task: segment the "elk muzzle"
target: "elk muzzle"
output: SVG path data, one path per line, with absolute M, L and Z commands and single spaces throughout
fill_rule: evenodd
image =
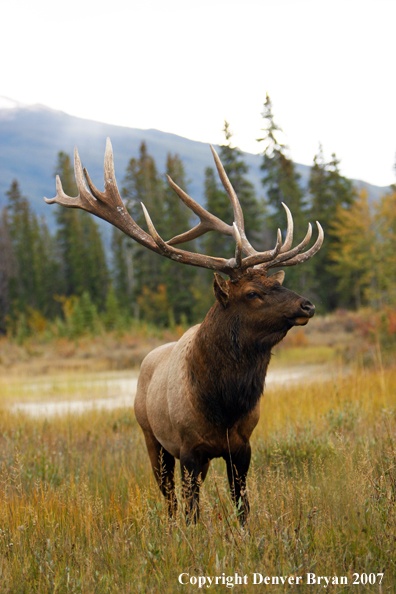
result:
M 309 319 L 313 317 L 315 313 L 315 307 L 309 300 L 305 299 L 301 299 L 296 310 L 296 314 L 293 316 L 288 318 L 289 322 L 294 326 L 301 325 L 305 325 L 308 323 Z

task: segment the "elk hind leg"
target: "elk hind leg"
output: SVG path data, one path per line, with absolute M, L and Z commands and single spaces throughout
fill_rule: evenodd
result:
M 176 515 L 177 507 L 177 500 L 175 490 L 175 479 L 174 475 L 175 471 L 175 459 L 158 441 L 150 431 L 144 431 L 145 440 L 150 460 L 154 474 L 160 489 L 167 501 L 168 507 L 168 513 L 170 517 L 174 517 Z

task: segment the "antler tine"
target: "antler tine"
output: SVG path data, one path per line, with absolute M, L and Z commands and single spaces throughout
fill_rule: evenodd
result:
M 90 212 L 94 212 L 94 207 L 92 203 L 95 199 L 89 193 L 84 181 L 82 172 L 81 163 L 78 154 L 77 148 L 75 148 L 74 158 L 76 182 L 79 193 L 76 197 L 70 197 L 64 192 L 61 180 L 58 174 L 56 177 L 56 187 L 57 193 L 55 197 L 50 199 L 43 197 L 47 204 L 51 204 L 56 203 L 62 206 L 73 208 L 79 208 Z
M 249 257 L 244 259 L 243 264 L 244 268 L 248 267 L 261 265 L 260 268 L 267 270 L 280 264 L 292 258 L 301 252 L 309 242 L 312 235 L 312 227 L 309 222 L 307 233 L 302 242 L 298 246 L 287 252 L 281 253 L 281 234 L 279 228 L 278 230 L 277 243 L 275 249 L 271 251 L 261 253 L 257 253 Z
M 88 202 L 93 209 L 95 209 L 96 198 L 90 193 L 87 187 L 86 181 L 83 170 L 77 147 L 75 147 L 74 152 L 74 166 L 75 176 L 76 182 L 80 197 Z M 90 212 L 94 212 L 94 210 L 90 210 Z
M 62 204 L 63 202 L 63 205 L 68 206 L 68 204 L 64 203 L 68 200 L 72 200 L 64 193 L 61 181 L 59 175 L 56 175 L 56 187 L 57 193 L 55 197 L 50 199 L 44 197 L 44 199 L 47 204 L 51 204 L 55 203 Z
M 131 237 L 149 249 L 158 253 L 159 249 L 151 236 L 138 226 L 129 214 L 125 207 L 119 194 L 115 180 L 114 167 L 112 161 L 111 142 L 108 140 L 106 149 L 105 164 L 105 192 L 100 192 L 93 184 L 86 170 L 83 170 L 77 148 L 75 148 L 74 155 L 74 165 L 76 182 L 79 193 L 77 197 L 68 197 L 63 190 L 61 181 L 58 175 L 56 178 L 57 195 L 52 199 L 45 198 L 45 201 L 50 204 L 54 203 L 71 208 L 79 208 L 87 211 L 112 224 Z M 92 193 L 89 192 L 86 181 Z
M 156 230 L 154 225 L 148 212 L 144 204 L 141 201 L 141 204 L 146 221 L 150 234 L 161 251 L 167 255 L 172 253 L 170 248 L 167 245 L 162 239 Z M 172 259 L 177 259 L 176 257 Z
M 233 207 L 234 213 L 235 221 L 239 230 L 244 232 L 244 219 L 242 209 L 240 205 L 239 200 L 236 194 L 234 189 L 231 184 L 223 166 L 217 153 L 212 145 L 210 146 L 214 159 L 219 176 L 226 191 L 230 198 Z
M 169 245 L 175 245 L 191 241 L 197 238 L 206 233 L 210 229 L 205 229 L 205 225 L 200 222 L 200 223 L 188 231 L 178 235 L 165 242 Z
M 292 215 L 290 210 L 285 203 L 281 202 L 281 203 L 284 208 L 286 212 L 287 218 L 287 231 L 285 241 L 280 251 L 282 253 L 286 252 L 287 251 L 291 248 L 293 240 L 293 220 Z
M 310 249 L 303 253 L 287 260 L 282 262 L 282 266 L 291 266 L 301 264 L 309 259 L 318 252 L 321 247 L 323 243 L 324 237 L 324 232 L 322 227 L 318 221 L 316 223 L 318 230 L 318 237 L 314 245 Z M 276 260 L 269 265 L 265 267 L 268 269 L 280 265 Z
M 108 136 L 106 139 L 106 144 L 104 164 L 105 182 L 105 187 L 110 184 L 117 186 L 115 175 L 114 163 L 113 154 L 112 144 L 110 139 Z
M 116 180 L 115 173 L 112 146 L 109 136 L 107 137 L 104 161 L 104 183 L 105 191 L 102 192 L 96 188 L 91 179 L 86 168 L 83 169 L 89 188 L 96 199 L 106 203 L 110 201 L 114 204 L 119 203 L 121 200 Z
M 238 198 L 216 151 L 212 145 L 210 145 L 218 173 L 222 183 L 230 199 L 233 208 L 235 221 L 241 236 L 243 250 L 247 255 L 252 255 L 257 253 L 250 243 L 247 239 L 245 231 L 243 212 Z
M 220 178 L 232 204 L 236 226 L 229 225 L 203 208 L 185 192 L 167 175 L 168 183 L 186 205 L 199 217 L 200 221 L 198 225 L 184 233 L 174 237 L 167 242 L 168 245 L 174 245 L 192 240 L 202 235 L 211 230 L 217 231 L 225 235 L 233 236 L 236 242 L 238 242 L 235 229 L 238 229 L 242 245 L 242 250 L 248 255 L 257 254 L 257 251 L 251 246 L 246 237 L 244 226 L 243 212 L 236 194 L 230 182 L 222 164 L 214 148 L 211 144 L 210 146 Z
M 242 264 L 242 242 L 240 234 L 237 226 L 235 222 L 234 221 L 233 226 L 234 228 L 236 241 L 235 256 L 236 268 L 240 268 Z
M 263 265 L 263 268 L 268 269 L 276 266 L 291 259 L 302 251 L 308 244 L 311 238 L 312 234 L 312 226 L 309 222 L 308 229 L 306 235 L 300 244 L 291 250 L 287 252 L 281 253 L 273 260 Z
M 114 166 L 113 151 L 111 142 L 109 136 L 106 141 L 106 145 L 104 165 L 105 181 L 105 192 L 109 192 L 112 196 L 113 195 L 119 196 L 119 192 L 116 179 Z
M 281 250 L 282 242 L 281 232 L 279 228 L 277 231 L 277 239 L 275 247 L 271 250 L 264 252 L 257 252 L 243 259 L 242 263 L 242 267 L 244 270 L 248 268 L 257 266 L 270 261 L 274 260 Z
M 202 267 L 223 272 L 230 276 L 234 276 L 238 274 L 241 258 L 241 245 L 237 241 L 236 255 L 234 259 L 217 258 L 183 250 L 171 246 L 161 238 L 157 231 L 145 206 L 141 203 L 150 234 L 163 255 L 173 260 L 188 264 L 195 266 Z
M 174 237 L 166 243 L 173 245 L 192 240 L 202 235 L 211 230 L 216 230 L 225 235 L 234 236 L 233 227 L 227 224 L 217 217 L 208 212 L 184 191 L 167 175 L 168 182 L 172 189 L 176 192 L 179 197 L 200 219 L 200 223 L 192 229 L 184 233 Z

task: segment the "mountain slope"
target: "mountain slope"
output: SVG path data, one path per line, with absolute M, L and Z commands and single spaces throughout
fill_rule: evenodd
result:
M 166 156 L 168 152 L 177 153 L 183 160 L 189 182 L 188 192 L 198 201 L 202 203 L 204 171 L 207 166 L 214 166 L 209 145 L 153 129 L 145 130 L 135 129 L 107 124 L 79 118 L 38 105 L 32 106 L 18 106 L 11 109 L 2 109 L 0 104 L 0 208 L 6 204 L 5 193 L 9 188 L 13 179 L 17 179 L 23 192 L 30 200 L 34 211 L 47 217 L 51 221 L 54 208 L 45 204 L 43 196 L 51 197 L 55 195 L 54 168 L 58 152 L 62 150 L 72 155 L 75 144 L 78 148 L 80 156 L 92 179 L 99 188 L 103 188 L 103 162 L 106 136 L 110 136 L 113 145 L 115 166 L 118 183 L 121 184 L 129 158 L 138 156 L 139 146 L 142 140 L 146 141 L 149 153 L 154 157 L 159 171 L 165 171 Z M 249 178 L 256 188 L 258 195 L 263 195 L 263 190 L 260 184 L 260 156 L 245 153 L 244 157 L 250 169 Z M 356 181 L 357 187 L 366 187 L 371 201 L 377 200 L 387 189 Z M 309 175 L 309 166 L 295 164 L 302 177 L 302 184 L 306 185 Z

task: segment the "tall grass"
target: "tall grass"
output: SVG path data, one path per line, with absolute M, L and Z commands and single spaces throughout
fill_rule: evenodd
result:
M 0 424 L 0 591 L 6 593 L 114 593 L 199 591 L 197 585 L 180 585 L 177 578 L 183 571 L 191 576 L 248 575 L 248 584 L 234 587 L 235 592 L 289 591 L 287 585 L 252 585 L 252 572 L 270 576 L 305 576 L 307 572 L 329 576 L 347 576 L 349 584 L 328 589 L 334 592 L 378 591 L 378 586 L 352 585 L 352 573 L 374 574 L 385 572 L 382 591 L 391 591 L 396 580 L 395 556 L 396 550 L 396 371 L 382 369 L 367 371 L 359 370 L 332 382 L 269 390 L 263 399 L 261 421 L 254 434 L 252 463 L 248 484 L 252 509 L 247 529 L 241 529 L 229 497 L 223 461 L 214 461 L 201 492 L 202 519 L 197 526 L 186 526 L 181 513 L 172 524 L 167 519 L 165 505 L 152 476 L 142 436 L 131 410 L 97 411 L 74 417 L 35 420 L 3 409 Z M 301 590 L 322 591 L 322 587 L 299 586 Z M 225 584 L 210 587 L 224 592 Z

